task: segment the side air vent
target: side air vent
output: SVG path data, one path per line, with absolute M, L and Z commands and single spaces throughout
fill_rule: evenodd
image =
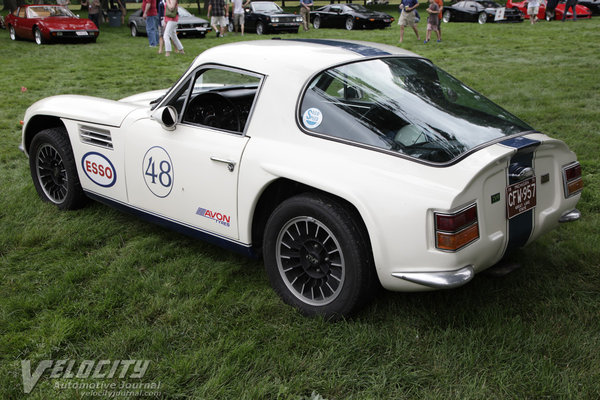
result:
M 79 132 L 81 141 L 85 143 L 112 150 L 113 146 L 110 131 L 94 127 L 90 127 L 80 126 Z

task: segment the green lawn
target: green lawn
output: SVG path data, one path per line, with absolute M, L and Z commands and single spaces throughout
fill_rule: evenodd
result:
M 62 212 L 39 200 L 30 179 L 26 158 L 19 152 L 20 122 L 27 107 L 38 99 L 57 94 L 74 93 L 117 99 L 134 93 L 170 86 L 202 50 L 226 42 L 257 39 L 256 35 L 183 39 L 186 55 L 158 56 L 144 38 L 130 38 L 127 29 L 102 26 L 97 44 L 36 46 L 33 42 L 10 42 L 7 31 L 0 31 L 0 361 L 0 399 L 24 398 L 21 360 L 31 360 L 32 372 L 41 360 L 129 360 L 151 361 L 142 382 L 160 384 L 159 397 L 213 399 L 413 399 L 483 399 L 600 398 L 600 149 L 600 16 L 588 21 L 523 24 L 443 24 L 444 42 L 424 44 L 407 31 L 403 47 L 426 57 L 543 132 L 565 141 L 580 157 L 586 186 L 579 206 L 584 219 L 554 231 L 511 257 L 524 266 L 501 279 L 480 275 L 464 287 L 448 291 L 414 294 L 381 292 L 372 304 L 351 320 L 332 323 L 304 317 L 280 301 L 269 286 L 262 264 L 143 222 L 96 203 L 76 212 Z M 397 45 L 399 30 L 396 25 L 383 31 L 318 30 L 285 37 L 361 39 Z M 59 389 L 55 385 L 77 379 L 53 379 L 47 370 L 27 399 L 88 398 L 83 389 Z M 117 378 L 82 380 L 87 383 L 120 382 Z

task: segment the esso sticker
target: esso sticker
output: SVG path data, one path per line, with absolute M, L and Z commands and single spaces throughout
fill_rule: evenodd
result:
M 101 154 L 96 152 L 87 152 L 82 159 L 82 168 L 87 177 L 96 184 L 103 187 L 112 187 L 116 182 L 117 175 L 114 166 L 108 158 Z
M 309 129 L 314 129 L 318 127 L 321 123 L 323 119 L 322 113 L 319 109 L 315 108 L 308 108 L 304 113 L 302 118 L 304 126 Z

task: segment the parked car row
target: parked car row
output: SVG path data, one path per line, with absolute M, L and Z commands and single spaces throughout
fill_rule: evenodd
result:
M 23 5 L 7 16 L 5 21 L 11 39 L 32 39 L 38 44 L 54 41 L 74 40 L 95 42 L 100 32 L 92 21 L 73 14 L 67 7 L 56 5 Z M 385 13 L 372 11 L 363 6 L 354 4 L 339 4 L 321 7 L 311 13 L 310 20 L 316 29 L 323 28 L 368 29 L 389 27 L 394 20 L 392 16 Z M 245 8 L 245 31 L 258 34 L 277 33 L 297 33 L 302 23 L 302 17 L 297 14 L 287 13 L 273 1 L 254 1 Z M 182 36 L 205 37 L 212 29 L 208 21 L 193 15 L 183 7 L 178 6 L 179 17 L 177 33 Z M 141 9 L 132 13 L 128 19 L 131 36 L 147 35 L 146 24 Z M 233 18 L 229 23 L 229 30 L 233 32 Z
M 505 7 L 492 0 L 464 0 L 444 7 L 442 18 L 444 22 L 476 22 L 483 24 L 490 22 L 521 22 L 525 19 L 529 19 L 527 12 L 528 4 L 527 0 L 516 2 L 512 0 L 508 0 Z M 547 11 L 545 5 L 540 5 L 538 16 L 539 19 L 545 19 L 549 21 L 554 19 L 561 20 L 565 11 L 565 2 L 562 1 L 557 4 L 555 9 Z M 592 15 L 592 11 L 586 6 L 579 4 L 576 7 L 577 19 L 589 19 Z M 589 2 L 588 4 L 595 5 L 595 9 L 600 13 L 600 0 L 583 0 Z M 566 15 L 566 19 L 573 19 L 573 13 L 569 10 Z
M 547 9 L 545 4 L 540 4 L 537 17 L 542 20 L 545 19 L 549 21 L 554 19 L 558 20 L 562 20 L 565 10 L 566 3 L 564 2 L 559 2 L 553 10 Z M 518 10 L 523 13 L 526 20 L 530 18 L 527 13 L 528 1 L 515 2 L 512 0 L 508 0 L 506 6 L 508 8 Z M 585 6 L 578 4 L 576 7 L 576 15 L 577 19 L 587 19 L 591 18 L 592 14 L 591 10 Z M 570 9 L 567 12 L 566 19 L 573 19 L 573 15 Z
M 38 44 L 54 41 L 82 41 L 95 42 L 99 34 L 99 30 L 91 20 L 77 16 L 64 6 L 39 4 L 19 6 L 14 12 L 7 15 L 4 22 L 12 40 L 25 39 L 33 40 Z M 315 29 L 327 28 L 358 29 L 383 29 L 390 26 L 396 19 L 390 15 L 382 12 L 370 10 L 359 4 L 329 4 L 310 12 L 310 21 Z M 442 18 L 444 22 L 476 22 L 483 24 L 490 22 L 521 22 L 529 17 L 527 13 L 527 0 L 519 2 L 508 0 L 505 7 L 492 0 L 463 0 L 444 7 Z M 277 33 L 297 33 L 303 18 L 296 14 L 287 13 L 273 1 L 253 1 L 245 9 L 245 31 L 258 34 Z M 180 5 L 177 33 L 182 36 L 190 36 L 205 37 L 212 29 L 208 21 L 193 15 Z M 600 14 L 600 0 L 581 0 L 576 7 L 577 18 L 588 19 L 594 14 Z M 132 36 L 146 35 L 146 21 L 142 16 L 142 10 L 138 10 L 129 16 L 128 25 Z M 546 10 L 545 4 L 540 5 L 538 19 L 562 19 L 565 12 L 565 3 L 561 0 L 554 10 Z M 229 31 L 233 31 L 233 18 L 229 19 Z M 565 18 L 572 19 L 573 15 L 569 10 Z

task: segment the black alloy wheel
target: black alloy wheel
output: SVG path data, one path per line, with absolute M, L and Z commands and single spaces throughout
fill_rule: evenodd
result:
M 60 209 L 66 210 L 80 208 L 84 203 L 86 198 L 81 186 L 78 176 L 75 162 L 69 141 L 65 130 L 61 128 L 53 128 L 41 131 L 33 138 L 29 150 L 29 158 L 30 170 L 35 188 L 42 200 L 53 203 Z

